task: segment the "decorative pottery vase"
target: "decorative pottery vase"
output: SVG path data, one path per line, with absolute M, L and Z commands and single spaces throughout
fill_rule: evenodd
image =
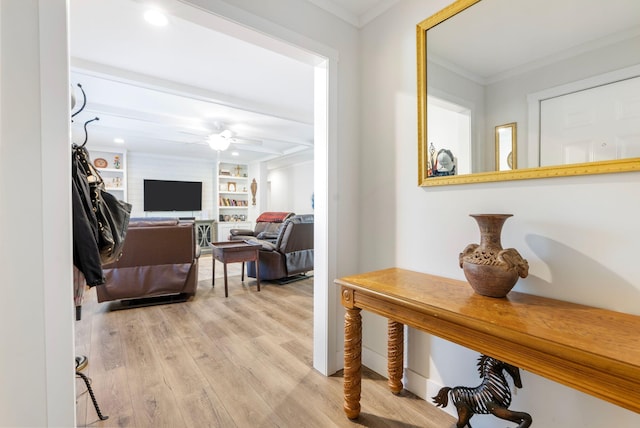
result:
M 516 283 L 519 277 L 525 278 L 528 274 L 528 264 L 514 248 L 503 249 L 501 245 L 501 231 L 505 220 L 513 215 L 509 214 L 471 214 L 478 224 L 481 236 L 480 244 L 469 244 L 459 256 L 459 263 L 464 272 L 466 278 L 476 293 L 490 297 L 505 297 Z

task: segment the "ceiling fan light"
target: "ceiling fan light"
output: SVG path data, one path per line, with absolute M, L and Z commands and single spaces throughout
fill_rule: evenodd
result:
M 226 129 L 219 134 L 221 138 L 227 139 L 231 138 L 233 135 L 231 131 L 227 129 Z
M 219 151 L 224 151 L 228 149 L 230 145 L 231 141 L 227 138 L 223 138 L 220 134 L 213 134 L 208 137 L 208 143 L 211 149 Z

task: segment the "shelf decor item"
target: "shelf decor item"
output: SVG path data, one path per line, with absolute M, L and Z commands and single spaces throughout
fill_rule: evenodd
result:
M 490 297 L 505 297 L 516 283 L 519 277 L 525 278 L 528 274 L 528 263 L 514 248 L 503 249 L 501 245 L 501 232 L 504 222 L 513 214 L 471 214 L 478 224 L 481 236 L 480 244 L 469 244 L 459 255 L 459 265 L 463 270 L 467 280 L 476 293 Z
M 255 178 L 251 181 L 250 188 L 252 196 L 252 205 L 256 206 L 256 201 L 257 183 Z
M 107 161 L 103 158 L 95 158 L 93 162 L 95 167 L 100 168 L 106 168 L 108 165 Z
M 532 417 L 529 413 L 509 409 L 512 399 L 510 386 L 504 374 L 508 374 L 512 379 L 515 388 L 522 388 L 522 383 L 519 368 L 486 355 L 481 355 L 477 363 L 479 375 L 483 379 L 478 387 L 469 387 L 461 386 L 441 388 L 438 394 L 431 398 L 437 407 L 447 407 L 450 397 L 457 410 L 458 420 L 456 427 L 471 427 L 469 420 L 475 414 L 492 414 L 496 417 L 518 423 L 518 428 L 526 428 L 532 425 Z
M 115 157 L 114 155 L 114 168 L 116 169 L 120 169 L 121 165 L 120 158 L 117 154 Z

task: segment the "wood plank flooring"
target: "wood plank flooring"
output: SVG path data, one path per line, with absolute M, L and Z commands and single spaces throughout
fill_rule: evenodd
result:
M 313 278 L 285 285 L 263 282 L 258 293 L 254 279 L 240 280 L 240 264 L 229 264 L 229 298 L 225 299 L 223 278 L 216 277 L 216 287 L 211 287 L 211 255 L 203 255 L 200 260 L 198 291 L 194 299 L 188 302 L 119 310 L 109 310 L 118 305 L 96 302 L 95 290 L 88 290 L 85 294 L 81 320 L 76 322 L 76 350 L 78 355 L 86 355 L 90 362 L 82 372 L 89 377 L 101 410 L 110 419 L 100 422 L 82 380 L 77 379 L 77 426 L 108 427 L 382 427 L 453 427 L 456 420 L 406 391 L 396 397 L 386 388 L 386 379 L 365 368 L 362 385 L 362 414 L 357 421 L 349 421 L 343 413 L 342 380 L 341 373 L 326 378 L 312 368 Z M 215 271 L 222 273 L 221 264 Z

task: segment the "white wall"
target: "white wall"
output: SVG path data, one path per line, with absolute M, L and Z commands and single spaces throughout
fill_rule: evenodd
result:
M 529 131 L 527 95 L 576 81 L 618 70 L 640 63 L 640 36 L 611 46 L 565 59 L 556 63 L 544 65 L 540 67 L 487 86 L 486 91 L 486 126 L 483 137 L 488 142 L 494 142 L 494 126 L 517 121 L 518 165 L 537 165 L 538 159 L 528 159 L 527 139 Z
M 75 416 L 72 267 L 69 87 L 65 0 L 10 0 L 0 3 L 0 267 L 3 294 L 0 304 L 0 425 L 13 427 L 74 426 Z
M 174 216 L 179 217 L 193 217 L 205 219 L 217 219 L 217 208 L 213 205 L 217 199 L 215 191 L 216 187 L 216 162 L 205 159 L 198 159 L 178 158 L 133 152 L 127 153 L 128 202 L 132 204 L 132 217 Z M 181 181 L 199 181 L 203 183 L 202 192 L 202 211 L 196 212 L 144 212 L 143 207 L 144 194 L 143 189 L 144 179 L 176 180 Z
M 216 186 L 216 162 L 204 159 L 178 158 L 145 153 L 129 152 L 127 156 L 128 194 L 128 202 L 132 204 L 132 217 L 175 216 L 194 216 L 198 218 L 217 219 L 215 203 L 217 199 Z M 292 211 L 300 214 L 311 213 L 311 195 L 313 191 L 314 162 L 310 161 L 273 169 L 267 173 L 267 180 L 261 183 L 271 189 L 270 202 L 263 211 Z M 143 185 L 144 179 L 199 181 L 203 183 L 203 210 L 196 212 L 143 212 Z M 259 174 L 260 166 L 250 166 L 250 179 Z M 250 214 L 249 219 L 257 218 Z
M 298 214 L 308 214 L 313 212 L 311 204 L 311 197 L 314 187 L 314 166 L 313 162 L 306 162 L 276 169 L 269 171 L 268 175 L 269 199 L 268 211 L 289 211 Z
M 640 265 L 634 261 L 637 248 L 635 237 L 640 236 L 640 199 L 638 195 L 640 173 L 633 173 L 426 188 L 417 187 L 417 160 L 415 24 L 447 5 L 448 1 L 405 0 L 365 27 L 361 35 L 362 50 L 361 113 L 360 225 L 359 258 L 362 271 L 394 266 L 465 280 L 457 262 L 458 254 L 468 243 L 479 241 L 479 233 L 470 213 L 505 212 L 515 214 L 504 226 L 502 243 L 517 249 L 530 263 L 529 277 L 519 282 L 515 290 L 632 313 L 640 315 Z M 511 407 L 532 413 L 535 427 L 640 427 L 640 415 L 526 372 L 522 375 L 524 388 L 519 391 Z M 476 353 L 420 332 L 410 331 L 407 338 L 408 387 L 424 397 L 435 395 L 433 390 L 426 391 L 427 380 L 440 385 L 477 385 L 479 380 L 475 371 Z M 374 315 L 364 319 L 364 361 L 383 371 L 386 352 L 386 321 Z M 505 423 L 493 417 L 475 416 L 473 427 L 504 427 Z

